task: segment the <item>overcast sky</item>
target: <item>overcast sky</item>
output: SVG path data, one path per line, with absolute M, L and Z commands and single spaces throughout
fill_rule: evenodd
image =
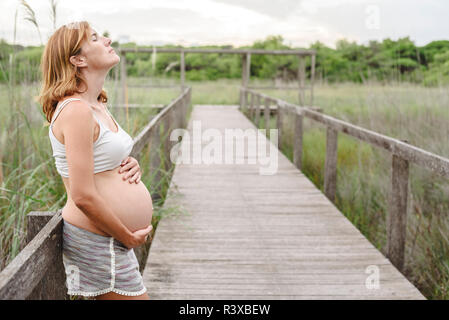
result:
M 282 35 L 285 44 L 295 47 L 306 47 L 318 40 L 333 48 L 337 40 L 343 38 L 365 44 L 370 40 L 381 40 L 388 37 L 392 39 L 408 36 L 418 45 L 424 45 L 434 40 L 449 39 L 449 1 L 445 0 L 275 0 L 150 0 L 58 0 L 57 27 L 70 21 L 87 20 L 100 32 L 109 31 L 112 40 L 133 41 L 141 45 L 160 45 L 168 43 L 186 46 L 197 45 L 231 45 L 238 46 L 251 44 L 256 40 L 263 40 L 270 35 Z M 24 19 L 25 15 L 19 0 L 0 0 L 0 36 L 12 44 L 15 12 L 19 7 L 18 16 L 17 43 L 28 45 L 40 45 L 38 33 L 33 25 Z M 53 30 L 51 21 L 49 0 L 27 0 L 31 7 L 35 10 L 44 44 Z

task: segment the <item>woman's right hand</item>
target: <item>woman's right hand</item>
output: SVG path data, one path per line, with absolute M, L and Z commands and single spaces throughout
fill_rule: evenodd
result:
M 129 248 L 127 249 L 132 249 L 139 246 L 143 244 L 147 241 L 147 237 L 153 228 L 152 224 L 149 225 L 149 226 L 143 229 L 140 229 L 132 233 L 132 239 L 128 242 L 130 243 L 124 243 L 124 245 Z

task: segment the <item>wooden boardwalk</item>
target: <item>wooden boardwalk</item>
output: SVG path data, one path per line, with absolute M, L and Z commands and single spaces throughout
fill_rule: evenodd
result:
M 276 150 L 278 157 L 278 172 L 273 175 L 259 175 L 259 164 L 196 164 L 177 164 L 164 208 L 181 208 L 184 212 L 161 219 L 154 237 L 143 276 L 151 299 L 425 299 L 422 295 L 344 216 L 283 154 Z M 201 129 L 216 128 L 224 134 L 224 128 L 257 129 L 235 106 L 195 106 L 188 128 L 192 137 L 192 120 L 201 120 Z M 369 270 L 379 270 L 379 288 L 371 288 L 365 283 L 376 276 Z

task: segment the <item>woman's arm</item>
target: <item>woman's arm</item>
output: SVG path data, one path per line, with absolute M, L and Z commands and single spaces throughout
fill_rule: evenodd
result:
M 62 116 L 62 123 L 67 162 L 68 163 L 69 179 L 71 196 L 75 204 L 96 226 L 124 244 L 128 247 L 132 247 L 140 245 L 144 240 L 140 243 L 142 237 L 136 237 L 121 221 L 114 213 L 110 206 L 109 207 L 97 190 L 94 181 L 93 137 L 95 125 L 90 107 L 85 103 L 81 101 L 70 102 Z

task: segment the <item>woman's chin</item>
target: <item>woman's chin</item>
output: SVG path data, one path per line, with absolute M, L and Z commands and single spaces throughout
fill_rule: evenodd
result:
M 117 57 L 119 58 L 115 60 L 110 63 L 107 67 L 109 70 L 115 67 L 116 66 L 120 63 L 120 57 Z

